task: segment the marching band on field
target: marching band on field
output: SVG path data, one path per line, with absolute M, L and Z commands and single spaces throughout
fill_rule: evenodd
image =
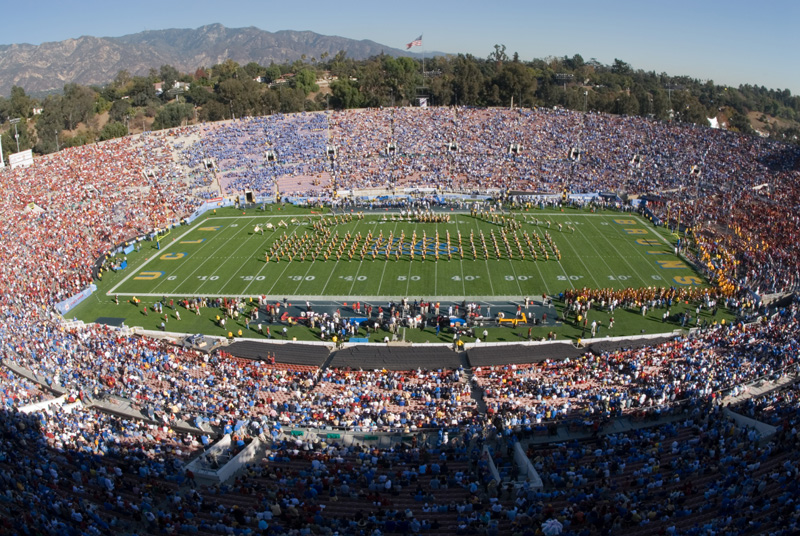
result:
M 472 217 L 500 226 L 499 230 L 491 229 L 487 236 L 481 228 L 477 234 L 472 229 L 468 237 L 463 237 L 459 229 L 453 237 L 448 229 L 442 237 L 436 229 L 434 236 L 429 237 L 424 229 L 420 238 L 415 229 L 409 238 L 403 229 L 396 236 L 393 230 L 386 235 L 382 231 L 369 230 L 366 234 L 349 230 L 341 235 L 336 226 L 365 219 L 362 212 L 324 216 L 311 223 L 312 233 L 306 231 L 301 234 L 283 232 L 270 245 L 265 254 L 265 262 L 335 260 L 359 261 L 384 259 L 397 261 L 404 259 L 425 261 L 431 258 L 435 261 L 445 258 L 452 260 L 454 256 L 462 260 L 540 260 L 561 260 L 561 254 L 548 230 L 541 235 L 535 230 L 529 233 L 518 219 L 472 209 Z M 415 210 L 383 217 L 383 221 L 406 221 L 416 223 L 449 223 L 452 215 L 446 213 L 438 213 L 428 210 Z M 276 225 L 256 225 L 253 232 L 264 234 L 264 228 L 276 231 L 281 227 L 288 228 L 288 224 L 282 220 Z M 530 224 L 550 226 L 550 222 L 542 222 L 533 218 Z M 563 225 L 558 223 L 558 229 L 563 233 Z M 574 229 L 568 224 L 567 228 L 574 233 Z

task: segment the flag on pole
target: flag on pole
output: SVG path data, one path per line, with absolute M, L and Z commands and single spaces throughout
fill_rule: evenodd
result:
M 415 46 L 422 46 L 422 36 L 421 34 L 418 38 L 407 44 L 407 50 L 410 49 Z

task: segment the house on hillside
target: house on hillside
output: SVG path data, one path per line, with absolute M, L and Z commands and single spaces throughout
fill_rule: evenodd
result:
M 172 87 L 166 90 L 178 90 L 187 91 L 190 87 L 189 83 L 179 81 L 175 81 Z M 164 82 L 157 82 L 153 84 L 156 95 L 159 96 L 164 92 Z

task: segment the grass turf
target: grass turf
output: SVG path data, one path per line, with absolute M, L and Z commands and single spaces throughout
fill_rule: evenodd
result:
M 706 284 L 688 264 L 674 256 L 672 238 L 638 216 L 570 210 L 562 213 L 540 211 L 517 213 L 507 218 L 519 224 L 516 230 L 465 214 L 453 214 L 448 223 L 429 223 L 392 221 L 393 214 L 368 214 L 363 218 L 324 227 L 329 237 L 312 228 L 308 222 L 320 216 L 297 214 L 232 213 L 212 215 L 188 227 L 175 228 L 156 251 L 154 243 L 144 243 L 143 254 L 131 267 L 102 286 L 109 295 L 148 297 L 239 296 L 244 297 L 262 295 L 300 299 L 365 299 L 374 301 L 406 296 L 433 299 L 520 299 L 525 296 L 556 295 L 568 287 L 615 288 Z M 288 223 L 274 231 L 254 232 L 255 225 Z M 486 256 L 481 245 L 481 232 L 487 245 Z M 316 260 L 311 260 L 312 251 L 320 249 Z M 470 235 L 478 253 L 473 257 Z M 492 234 L 500 247 L 498 257 Z M 556 258 L 555 249 L 561 253 L 561 261 Z M 302 249 L 306 251 L 305 260 L 300 259 Z M 434 258 L 438 243 L 439 259 Z M 533 260 L 532 247 L 538 258 Z

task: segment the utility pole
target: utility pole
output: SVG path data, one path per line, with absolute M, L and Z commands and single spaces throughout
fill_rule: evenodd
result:
M 19 145 L 19 135 L 17 129 L 17 125 L 20 121 L 20 118 L 13 118 L 15 119 L 10 119 L 9 122 L 14 125 L 15 131 L 15 136 L 17 148 L 17 152 L 20 152 Z

